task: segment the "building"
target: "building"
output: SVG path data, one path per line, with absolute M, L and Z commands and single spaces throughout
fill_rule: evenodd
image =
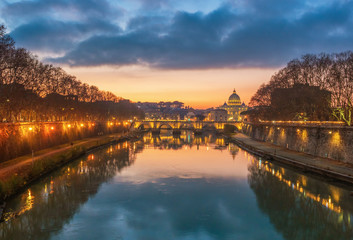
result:
M 249 108 L 245 105 L 244 101 L 242 104 L 240 98 L 237 94 L 235 90 L 233 90 L 233 92 L 230 96 L 228 100 L 228 103 L 225 102 L 222 106 L 218 107 L 218 109 L 222 109 L 227 111 L 227 120 L 230 121 L 241 121 L 242 119 L 242 115 L 241 117 L 240 113 L 247 110 Z
M 145 114 L 145 119 L 148 120 L 177 120 L 184 119 L 184 117 L 189 111 L 189 109 L 185 108 L 184 107 L 184 103 L 177 101 L 173 101 L 175 102 L 138 102 L 137 105 L 140 110 L 142 110 Z
M 227 115 L 228 114 L 226 110 L 222 109 L 213 109 L 215 110 L 211 110 L 208 114 L 207 119 L 210 121 L 227 121 L 228 118 Z

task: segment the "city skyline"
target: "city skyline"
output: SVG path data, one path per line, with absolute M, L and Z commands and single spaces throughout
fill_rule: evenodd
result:
M 0 3 L 0 22 L 6 26 L 9 34 L 15 39 L 17 46 L 26 48 L 37 55 L 44 62 L 63 67 L 68 73 L 76 76 L 83 82 L 96 85 L 103 90 L 109 90 L 117 95 L 135 101 L 168 101 L 177 100 L 195 108 L 217 107 L 225 101 L 235 87 L 243 102 L 247 103 L 261 84 L 269 81 L 271 77 L 291 59 L 298 58 L 307 53 L 338 52 L 349 50 L 353 47 L 353 37 L 349 30 L 352 26 L 352 1 L 305 1 L 285 2 L 276 0 L 268 1 L 201 1 L 164 1 L 158 0 L 108 1 L 79 0 L 71 1 L 45 1 L 41 0 L 27 1 L 8 0 Z

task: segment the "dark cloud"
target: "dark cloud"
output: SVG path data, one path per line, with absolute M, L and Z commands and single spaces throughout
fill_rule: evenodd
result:
M 84 20 L 67 22 L 49 19 L 43 22 L 33 21 L 20 26 L 13 31 L 13 35 L 25 46 L 38 50 L 42 48 L 55 50 L 60 49 L 66 52 L 63 57 L 46 59 L 51 62 L 67 64 L 75 66 L 114 65 L 144 64 L 158 68 L 198 68 L 221 67 L 270 67 L 282 65 L 289 60 L 306 53 L 345 51 L 353 48 L 353 36 L 350 30 L 353 26 L 352 13 L 353 6 L 352 1 L 336 2 L 332 4 L 321 2 L 319 6 L 305 1 L 283 1 L 277 0 L 243 1 L 241 7 L 230 2 L 207 14 L 200 12 L 191 13 L 183 11 L 175 12 L 170 16 L 161 13 L 160 8 L 166 7 L 168 1 L 152 0 L 154 1 L 141 0 L 143 8 L 147 10 L 149 14 L 132 17 L 128 22 L 124 30 L 118 30 L 117 26 L 112 23 L 116 21 L 113 9 L 107 1 L 70 1 L 60 0 L 58 1 L 33 1 L 37 4 L 41 3 L 40 7 L 33 9 L 65 9 L 69 6 L 86 16 Z M 9 14 L 21 14 L 27 3 L 18 8 L 8 7 Z M 152 14 L 154 7 L 159 10 Z
M 170 0 L 140 0 L 141 6 L 142 4 L 141 9 L 148 9 L 148 10 L 152 9 L 157 10 L 155 9 L 165 8 L 169 6 L 169 4 Z
M 42 51 L 58 53 L 64 53 L 73 49 L 77 43 L 81 42 L 85 39 L 98 35 L 118 34 L 121 30 L 116 24 L 112 23 L 112 19 L 117 19 L 124 14 L 121 9 L 112 7 L 108 1 L 102 0 L 37 0 L 35 1 L 21 1 L 10 4 L 6 4 L 1 13 L 8 22 L 19 22 L 10 34 L 14 38 L 18 45 L 28 48 L 35 51 Z
M 159 16 L 142 16 L 140 17 L 136 17 L 130 20 L 127 26 L 127 30 L 133 31 L 140 30 L 148 29 L 148 31 L 158 32 L 161 33 L 166 30 L 170 21 L 167 17 Z
M 52 17 L 56 14 L 60 15 L 61 14 L 63 18 L 68 17 L 71 12 L 77 15 L 75 17 L 90 19 L 95 18 L 104 19 L 116 14 L 117 10 L 121 15 L 121 9 L 112 8 L 108 1 L 104 0 L 35 0 L 33 1 L 21 1 L 6 5 L 1 12 L 8 21 L 19 20 L 26 20 L 44 16 Z
M 107 22 L 101 21 L 92 21 L 84 23 L 72 22 L 65 22 L 47 19 L 39 19 L 20 26 L 12 31 L 11 35 L 19 45 L 28 47 L 32 50 L 45 51 L 56 51 L 54 52 L 66 51 L 73 48 L 77 42 L 82 41 L 82 38 L 88 37 L 94 34 L 107 33 L 107 32 L 116 33 L 120 32 L 120 28 Z
M 271 18 L 281 16 L 285 16 L 286 18 L 290 18 L 297 15 L 301 12 L 306 11 L 310 8 L 307 3 L 308 1 L 291 0 L 287 1 L 279 0 L 247 0 L 243 2 L 247 9 L 257 18 Z M 232 4 L 233 1 L 229 1 L 229 4 Z

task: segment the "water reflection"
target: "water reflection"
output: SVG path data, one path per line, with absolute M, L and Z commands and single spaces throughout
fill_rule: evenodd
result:
M 96 194 L 101 184 L 114 176 L 118 172 L 125 167 L 131 165 L 135 159 L 135 155 L 130 150 L 127 142 L 111 146 L 107 149 L 90 154 L 84 158 L 74 162 L 54 173 L 48 177 L 35 184 L 25 192 L 8 203 L 4 217 L 6 222 L 1 224 L 0 235 L 2 239 L 47 239 L 61 229 L 64 225 L 92 195 Z
M 285 239 L 353 239 L 353 224 L 351 221 L 353 209 L 352 198 L 349 191 L 343 189 L 306 176 L 302 175 L 267 162 L 260 159 L 259 161 L 254 160 L 249 167 L 249 185 L 256 195 L 259 208 L 269 216 L 271 222 L 279 232 L 281 232 Z
M 214 147 L 218 149 L 226 149 L 226 144 L 224 139 L 222 136 L 218 136 L 211 134 L 204 135 L 200 136 L 201 135 L 195 135 L 189 131 L 182 131 L 180 135 L 173 135 L 171 131 L 166 131 L 164 134 L 154 135 L 151 133 L 146 133 L 143 138 L 143 143 L 145 148 L 149 148 L 151 147 L 161 149 L 178 149 L 196 146 L 197 148 L 201 145 L 210 145 L 210 143 Z
M 289 239 L 351 239 L 353 235 L 351 217 L 353 210 L 352 198 L 348 190 L 323 182 L 256 158 L 218 136 L 195 136 L 187 131 L 175 137 L 171 133 L 158 136 L 146 135 L 138 141 L 121 143 L 100 149 L 66 166 L 39 182 L 8 203 L 5 215 L 6 222 L 0 223 L 0 239 Z

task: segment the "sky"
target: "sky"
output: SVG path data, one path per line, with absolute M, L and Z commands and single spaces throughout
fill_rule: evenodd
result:
M 247 103 L 260 85 L 270 80 L 271 76 L 289 61 L 308 53 L 329 53 L 353 50 L 353 0 L 315 0 L 311 1 L 277 0 L 114 0 L 0 0 L 0 22 L 6 26 L 9 33 L 15 40 L 18 46 L 27 48 L 36 54 L 42 61 L 63 67 L 67 72 L 76 76 L 83 82 L 96 85 L 103 90 L 109 90 L 117 95 L 135 101 L 170 101 L 179 100 L 190 106 L 198 108 L 215 107 L 224 103 L 235 88 L 243 101 Z

